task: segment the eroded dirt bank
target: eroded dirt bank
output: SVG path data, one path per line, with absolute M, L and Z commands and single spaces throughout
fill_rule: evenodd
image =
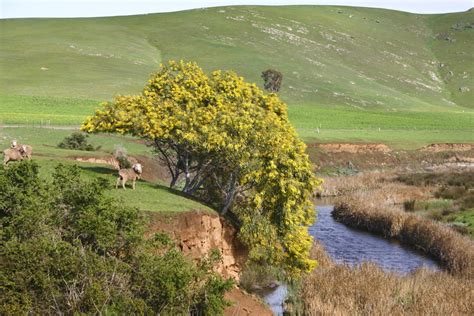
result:
M 213 249 L 218 249 L 222 255 L 222 261 L 217 267 L 217 271 L 225 277 L 231 277 L 238 280 L 239 276 L 239 272 L 247 256 L 247 250 L 239 241 L 237 237 L 237 231 L 224 219 L 215 214 L 202 211 L 193 211 L 174 214 L 169 214 L 146 212 L 150 218 L 150 229 L 148 234 L 159 232 L 167 232 L 174 240 L 183 253 L 194 260 L 198 260 L 207 254 Z
M 171 236 L 184 254 L 197 261 L 208 253 L 213 249 L 218 249 L 222 255 L 222 260 L 217 266 L 217 272 L 226 277 L 231 277 L 238 281 L 240 271 L 247 257 L 247 250 L 237 238 L 237 230 L 229 223 L 224 219 L 215 214 L 202 211 L 192 211 L 173 214 L 168 214 L 149 212 L 146 213 L 150 220 L 148 235 L 158 232 L 166 232 Z M 272 311 L 256 297 L 247 293 L 236 287 L 226 294 L 226 298 L 235 303 L 224 311 L 226 315 L 272 315 Z

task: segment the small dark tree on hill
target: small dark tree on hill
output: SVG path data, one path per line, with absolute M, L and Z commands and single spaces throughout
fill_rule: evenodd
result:
M 278 92 L 280 89 L 283 77 L 281 72 L 278 71 L 273 69 L 268 69 L 264 71 L 263 71 L 261 76 L 264 80 L 264 87 L 267 91 L 272 92 Z
M 95 149 L 93 145 L 88 143 L 87 139 L 89 135 L 79 132 L 74 132 L 69 136 L 65 137 L 62 142 L 58 144 L 58 147 L 64 149 L 78 150 L 89 151 L 94 151 Z

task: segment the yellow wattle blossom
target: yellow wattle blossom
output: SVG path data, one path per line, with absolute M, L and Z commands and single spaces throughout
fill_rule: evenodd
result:
M 297 277 L 315 266 L 315 262 L 309 258 L 312 239 L 307 230 L 316 214 L 310 198 L 322 181 L 314 177 L 304 143 L 297 136 L 288 119 L 286 105 L 274 94 L 266 94 L 254 84 L 248 83 L 233 72 L 215 71 L 208 76 L 195 62 L 171 61 L 151 76 L 140 95 L 116 97 L 113 103 L 102 103 L 102 108 L 84 122 L 81 129 L 88 132 L 107 132 L 129 134 L 160 142 L 185 152 L 188 165 L 196 167 L 194 177 L 198 172 L 204 172 L 203 181 L 197 181 L 209 196 L 214 197 L 213 204 L 224 203 L 226 194 L 231 194 L 233 188 L 239 194 L 231 210 L 241 220 L 240 237 L 249 247 L 251 259 L 264 261 L 270 264 L 284 267 L 290 277 Z M 174 152 L 174 162 L 185 158 Z M 176 163 L 177 173 L 183 167 Z

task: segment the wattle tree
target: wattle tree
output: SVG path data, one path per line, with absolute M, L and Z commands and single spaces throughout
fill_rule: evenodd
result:
M 116 97 L 114 102 L 106 103 L 82 124 L 82 130 L 88 132 L 107 132 L 133 135 L 149 140 L 168 169 L 171 176 L 170 187 L 175 187 L 190 195 L 197 196 L 212 204 L 223 214 L 231 214 L 239 226 L 241 239 L 249 246 L 251 260 L 282 267 L 288 272 L 288 277 L 297 277 L 303 272 L 311 270 L 316 263 L 308 258 L 312 240 L 307 228 L 316 219 L 311 197 L 321 180 L 315 178 L 310 161 L 305 151 L 305 144 L 298 138 L 294 129 L 289 122 L 285 104 L 274 94 L 265 94 L 255 84 L 247 83 L 233 72 L 214 71 L 208 76 L 196 63 L 171 61 L 150 77 L 141 95 Z

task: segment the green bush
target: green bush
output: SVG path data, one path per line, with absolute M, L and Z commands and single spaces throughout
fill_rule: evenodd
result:
M 248 292 L 253 292 L 267 288 L 272 286 L 276 284 L 276 280 L 280 279 L 283 273 L 276 268 L 268 265 L 248 262 L 245 266 L 241 274 L 240 279 L 240 286 Z
M 100 149 L 98 148 L 94 148 L 93 145 L 89 144 L 87 140 L 89 136 L 89 135 L 79 132 L 75 132 L 69 136 L 65 137 L 63 141 L 57 145 L 59 146 L 57 147 L 64 149 L 80 150 L 87 151 L 92 151 Z
M 77 166 L 57 166 L 51 183 L 38 178 L 38 167 L 34 162 L 25 161 L 0 170 L 0 215 L 1 239 L 0 282 L 1 286 L 0 305 L 0 315 L 23 314 L 159 314 L 166 315 L 189 314 L 221 314 L 228 303 L 222 296 L 232 286 L 232 282 L 223 279 L 211 270 L 218 257 L 215 253 L 196 265 L 181 254 L 169 238 L 162 234 L 148 240 L 144 240 L 144 220 L 137 209 L 125 207 L 122 203 L 106 196 L 102 180 L 84 181 Z

